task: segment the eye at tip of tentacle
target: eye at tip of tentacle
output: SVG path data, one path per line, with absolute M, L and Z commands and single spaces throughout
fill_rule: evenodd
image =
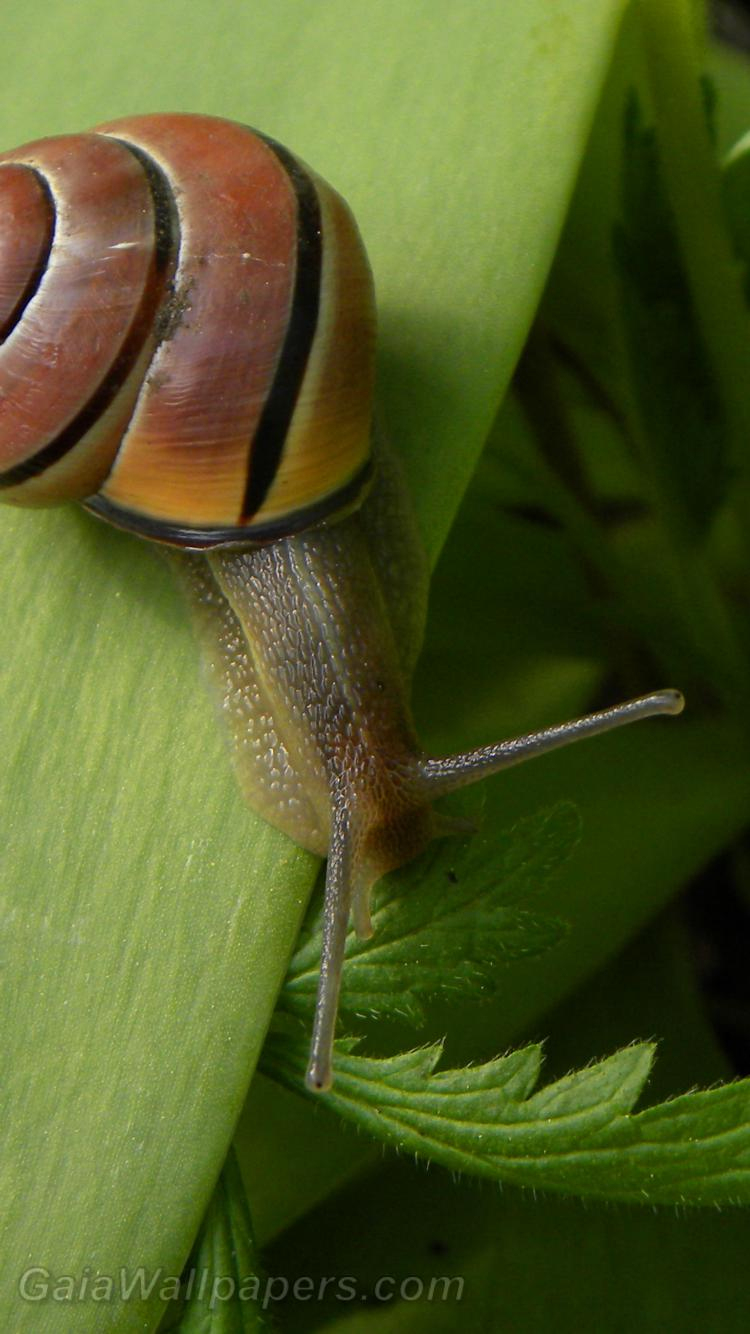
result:
M 305 1084 L 312 1093 L 324 1093 L 330 1091 L 333 1083 L 332 1066 L 330 1062 L 322 1063 L 317 1060 L 311 1060 L 305 1076 Z

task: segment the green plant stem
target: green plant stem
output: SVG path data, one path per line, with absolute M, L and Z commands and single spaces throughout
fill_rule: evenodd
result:
M 675 635 L 663 633 L 660 616 L 655 616 L 642 581 L 635 584 L 625 562 L 591 511 L 586 480 L 570 485 L 584 471 L 570 464 L 578 449 L 570 426 L 563 397 L 557 390 L 555 361 L 544 337 L 535 337 L 533 365 L 522 361 L 515 384 L 537 445 L 537 484 L 541 484 L 549 508 L 557 515 L 580 554 L 595 589 L 605 596 L 605 606 L 613 601 L 621 608 L 622 619 L 684 688 L 689 688 L 683 654 L 675 650 Z M 702 688 L 709 684 L 732 708 L 739 696 L 747 694 L 750 675 L 747 659 L 735 631 L 726 602 L 703 553 L 685 544 L 678 524 L 670 524 L 671 506 L 667 497 L 665 503 L 654 506 L 655 515 L 661 517 L 669 581 L 674 590 L 674 611 L 683 647 L 695 664 Z M 628 417 L 638 435 L 642 433 L 636 405 L 631 402 Z M 640 441 L 638 450 L 648 458 L 648 451 Z M 559 456 L 565 461 L 562 470 L 556 465 Z M 647 481 L 654 488 L 657 484 L 652 474 Z
M 641 30 L 666 188 L 671 205 L 680 247 L 706 350 L 729 423 L 732 459 L 739 476 L 736 492 L 747 540 L 750 533 L 750 484 L 748 480 L 747 451 L 750 438 L 750 404 L 747 391 L 750 374 L 750 315 L 743 301 L 740 269 L 732 248 L 723 210 L 720 172 L 706 119 L 701 90 L 701 60 L 694 5 L 688 0 L 640 0 Z
M 731 609 L 708 558 L 705 547 L 687 539 L 682 522 L 671 495 L 663 485 L 660 470 L 652 466 L 652 452 L 649 445 L 648 422 L 644 420 L 630 385 L 626 384 L 623 390 L 629 429 L 639 457 L 647 462 L 642 473 L 648 503 L 663 538 L 661 557 L 670 584 L 674 592 L 674 615 L 682 629 L 686 645 L 705 679 L 730 708 L 734 709 L 741 698 L 746 701 L 750 688 L 750 664 L 743 639 L 738 633 Z M 678 671 L 685 666 L 678 662 Z
M 684 617 L 689 623 L 698 658 L 704 662 L 710 670 L 711 683 L 730 708 L 735 708 L 740 698 L 746 701 L 750 684 L 750 670 L 742 644 L 737 635 L 730 610 L 719 586 L 714 572 L 701 551 L 684 543 L 673 549 L 676 558 L 674 572 L 676 585 L 681 593 L 686 613 Z

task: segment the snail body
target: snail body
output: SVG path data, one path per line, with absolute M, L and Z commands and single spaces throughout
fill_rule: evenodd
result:
M 238 775 L 249 804 L 305 847 L 327 857 L 322 966 L 307 1083 L 317 1091 L 328 1087 L 347 922 L 369 935 L 371 889 L 381 875 L 416 856 L 432 838 L 455 827 L 432 806 L 437 797 L 531 756 L 633 720 L 682 709 L 679 693 L 666 690 L 524 737 L 441 759 L 423 755 L 409 708 L 410 682 L 420 637 L 426 578 L 424 559 L 397 463 L 373 430 L 375 305 L 369 265 L 354 221 L 343 199 L 285 149 L 244 126 L 210 117 L 162 114 L 115 122 L 87 133 L 43 140 L 0 157 L 0 499 L 23 506 L 78 500 L 100 518 L 168 546 L 189 598 L 233 735 Z

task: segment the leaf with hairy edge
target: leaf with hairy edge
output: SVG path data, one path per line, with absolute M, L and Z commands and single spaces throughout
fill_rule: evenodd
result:
M 383 1060 L 356 1056 L 350 1039 L 337 1043 L 335 1085 L 325 1102 L 347 1119 L 401 1151 L 412 1152 L 450 1168 L 522 1186 L 584 1197 L 656 1205 L 717 1205 L 750 1203 L 750 1080 L 690 1093 L 633 1115 L 632 1109 L 648 1077 L 655 1051 L 654 1043 L 639 1043 L 533 1092 L 541 1066 L 541 1048 L 535 1044 L 479 1066 L 434 1073 L 443 1048 L 438 1044 Z M 307 1053 L 303 1043 L 274 1034 L 263 1053 L 263 1070 L 293 1088 L 301 1088 Z
M 576 846 L 580 831 L 578 812 L 571 803 L 563 803 L 519 821 L 510 829 L 489 840 L 478 836 L 458 845 L 455 840 L 436 842 L 419 861 L 388 877 L 377 894 L 371 939 L 361 940 L 349 931 L 341 1008 L 348 1013 L 397 1016 L 417 1024 L 425 1021 L 423 999 L 438 994 L 493 993 L 500 963 L 540 954 L 560 941 L 567 926 L 555 917 L 532 914 L 518 905 L 543 888 Z M 283 1009 L 308 1019 L 314 1002 L 320 961 L 321 911 L 319 907 L 291 964 L 280 1002 Z

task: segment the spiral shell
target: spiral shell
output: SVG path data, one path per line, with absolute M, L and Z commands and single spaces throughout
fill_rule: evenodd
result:
M 213 117 L 158 114 L 116 121 L 86 133 L 41 140 L 0 157 L 0 499 L 36 506 L 74 498 L 117 525 L 165 542 L 195 548 L 264 541 L 301 530 L 356 505 L 369 477 L 374 345 L 374 303 L 369 266 L 355 223 L 342 198 L 284 148 L 247 127 Z

